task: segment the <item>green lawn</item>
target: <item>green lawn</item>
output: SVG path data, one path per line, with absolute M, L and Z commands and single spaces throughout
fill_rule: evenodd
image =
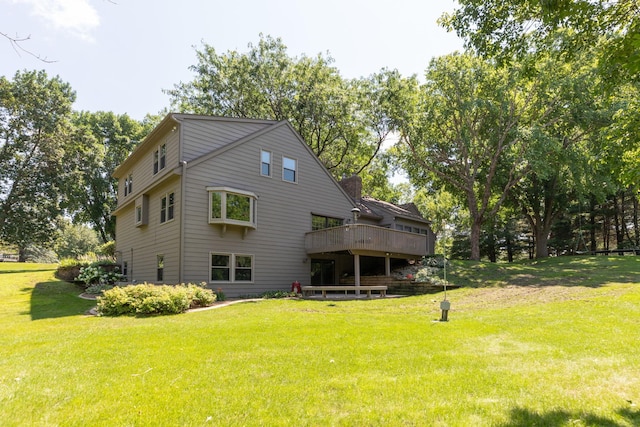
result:
M 52 266 L 0 263 L 0 426 L 200 426 L 204 425 L 325 426 L 531 426 L 640 426 L 640 257 L 613 257 L 555 258 L 536 263 L 496 264 L 455 262 L 449 274 L 451 281 L 466 286 L 447 293 L 452 305 L 448 323 L 438 322 L 441 294 L 405 298 L 364 301 L 267 300 L 167 317 L 143 318 L 102 318 L 84 315 L 93 303 L 78 298 L 79 288 L 54 279 Z

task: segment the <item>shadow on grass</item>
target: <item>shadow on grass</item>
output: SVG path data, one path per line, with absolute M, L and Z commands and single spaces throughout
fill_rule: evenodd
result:
M 513 427 L 544 426 L 549 427 L 564 426 L 579 422 L 588 425 L 595 425 L 603 427 L 621 427 L 629 425 L 640 425 L 640 411 L 627 408 L 622 408 L 615 411 L 630 424 L 626 423 L 622 424 L 607 418 L 586 412 L 574 413 L 558 410 L 540 413 L 523 408 L 512 408 L 510 415 L 510 419 L 504 424 L 500 425 L 504 427 Z
M 11 270 L 0 270 L 0 274 L 7 274 L 26 273 L 39 272 L 52 271 L 52 269 L 48 268 L 43 268 L 41 269 L 31 269 Z
M 32 320 L 35 320 L 73 316 L 85 313 L 96 303 L 78 297 L 82 289 L 76 285 L 61 281 L 52 281 L 37 283 L 34 288 L 28 288 L 23 291 L 31 291 L 30 313 Z

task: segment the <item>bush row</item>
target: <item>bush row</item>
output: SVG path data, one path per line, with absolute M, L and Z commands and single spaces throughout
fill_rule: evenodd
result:
M 113 283 L 119 280 L 118 266 L 112 258 L 101 257 L 94 254 L 90 254 L 79 258 L 65 258 L 60 261 L 56 272 L 56 276 L 61 279 L 70 282 L 74 282 L 81 281 L 87 286 L 100 283 Z
M 144 284 L 116 287 L 104 291 L 102 296 L 97 297 L 97 311 L 99 315 L 107 316 L 138 315 L 142 316 L 151 315 L 176 314 L 186 312 L 189 308 L 206 307 L 216 302 L 216 295 L 209 289 L 204 288 L 204 283 L 199 285 L 193 284 L 182 284 L 173 286 L 165 285 L 156 285 L 144 283 Z

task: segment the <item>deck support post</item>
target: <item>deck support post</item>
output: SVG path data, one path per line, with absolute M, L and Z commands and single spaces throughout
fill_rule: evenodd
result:
M 385 259 L 385 274 L 387 277 L 391 276 L 390 256 L 386 254 Z
M 358 254 L 354 254 L 354 270 L 355 282 L 356 290 L 355 292 L 356 296 L 360 295 L 360 288 L 359 290 L 360 284 L 360 255 Z

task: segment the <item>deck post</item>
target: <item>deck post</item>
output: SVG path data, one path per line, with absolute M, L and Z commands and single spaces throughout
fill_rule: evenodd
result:
M 360 255 L 358 254 L 354 254 L 354 269 L 355 283 L 356 289 L 355 293 L 357 296 L 360 295 L 360 288 L 359 290 L 360 284 Z
M 391 276 L 391 275 L 390 256 L 386 255 L 385 258 L 385 274 L 387 277 Z

